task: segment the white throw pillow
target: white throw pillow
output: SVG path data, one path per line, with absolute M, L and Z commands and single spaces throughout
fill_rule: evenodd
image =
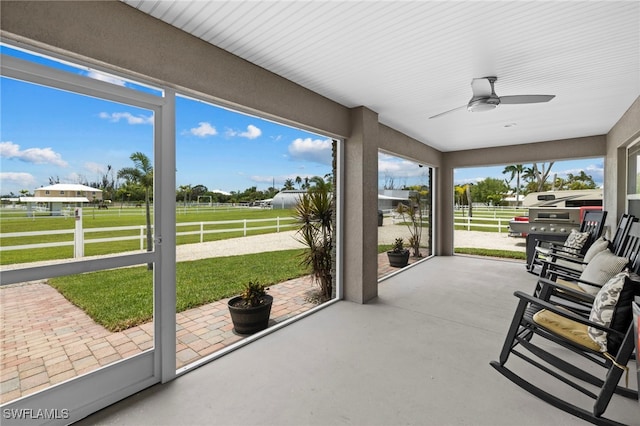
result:
M 594 241 L 591 245 L 585 254 L 583 260 L 585 263 L 589 263 L 597 253 L 603 251 L 609 247 L 609 243 L 603 236 Z
M 617 274 L 621 272 L 629 262 L 627 258 L 616 256 L 608 248 L 595 255 L 591 261 L 589 262 L 580 276 L 580 279 L 597 284 L 604 284 Z M 586 292 L 593 295 L 597 294 L 600 288 L 579 282 L 578 285 Z

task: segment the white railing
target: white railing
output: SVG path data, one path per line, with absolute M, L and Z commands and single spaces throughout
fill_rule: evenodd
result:
M 497 229 L 499 233 L 505 232 L 509 232 L 508 228 L 510 220 L 514 218 L 502 218 L 480 217 L 470 217 L 454 217 L 454 226 L 458 227 L 462 226 L 466 230 L 470 231 L 473 228 L 477 229 L 478 228 Z
M 0 252 L 4 251 L 69 246 L 74 246 L 78 239 L 86 244 L 134 240 L 139 240 L 139 248 L 143 251 L 146 238 L 146 225 L 141 225 L 131 226 L 96 228 L 85 228 L 79 236 L 75 229 L 62 230 L 17 232 L 0 234 L 0 239 L 29 237 L 45 235 L 71 235 L 72 239 L 63 241 L 5 246 L 0 247 Z M 199 227 L 195 231 L 176 231 L 176 236 L 199 235 L 200 242 L 204 242 L 204 236 L 208 234 L 240 232 L 245 236 L 252 231 L 265 230 L 273 230 L 277 232 L 298 226 L 295 222 L 295 218 L 290 217 L 276 218 L 199 222 L 177 223 L 175 227 Z M 104 232 L 109 233 L 135 231 L 135 235 L 126 235 L 104 238 L 85 238 L 85 234 Z M 223 226 L 240 224 L 235 227 L 219 229 L 207 229 L 207 227 Z M 260 226 L 250 226 L 252 223 L 265 223 L 270 222 L 275 224 Z

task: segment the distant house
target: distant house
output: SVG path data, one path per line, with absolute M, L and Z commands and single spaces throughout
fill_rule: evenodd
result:
M 385 211 L 395 210 L 399 203 L 407 203 L 412 192 L 408 190 L 378 190 L 378 209 Z
M 27 203 L 27 212 L 30 217 L 33 211 L 36 207 L 43 207 L 50 212 L 52 216 L 62 215 L 63 207 L 80 207 L 86 203 L 103 201 L 102 190 L 79 184 L 56 184 L 39 188 L 34 191 L 34 196 L 28 197 L 20 197 L 20 203 Z

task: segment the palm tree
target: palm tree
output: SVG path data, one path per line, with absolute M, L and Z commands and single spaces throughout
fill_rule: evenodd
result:
M 130 157 L 134 164 L 134 167 L 127 167 L 123 168 L 118 171 L 118 178 L 123 178 L 128 182 L 138 184 L 144 189 L 145 195 L 146 217 L 146 227 L 147 231 L 146 235 L 147 251 L 153 251 L 150 206 L 150 198 L 153 187 L 153 166 L 148 156 L 141 152 L 135 152 Z M 153 267 L 153 264 L 149 263 L 148 268 L 150 271 Z
M 521 186 L 520 181 L 521 176 L 524 172 L 524 166 L 521 164 L 512 165 L 506 166 L 502 173 L 505 174 L 510 172 L 510 180 L 513 180 L 514 176 L 516 177 L 516 209 L 519 205 L 519 201 L 520 187 Z
M 330 191 L 331 185 L 327 183 L 320 177 L 311 178 L 316 185 L 301 197 L 296 206 L 295 216 L 300 226 L 298 240 L 306 246 L 301 263 L 311 268 L 314 280 L 320 287 L 321 295 L 323 300 L 328 300 L 332 297 L 333 289 L 332 271 L 333 229 L 333 217 L 334 203 L 333 196 Z
M 294 183 L 292 179 L 286 179 L 284 183 L 283 190 L 293 190 L 294 188 Z
M 533 163 L 532 167 L 526 168 L 523 172 L 522 177 L 530 182 L 533 186 L 533 192 L 541 192 L 545 190 L 544 188 L 554 162 L 549 162 L 548 167 L 546 163 L 542 163 L 541 168 L 539 168 L 537 163 Z

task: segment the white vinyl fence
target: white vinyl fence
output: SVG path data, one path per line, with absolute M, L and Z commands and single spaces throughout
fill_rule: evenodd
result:
M 19 244 L 0 247 L 0 252 L 14 250 L 26 250 L 38 248 L 44 248 L 68 246 L 75 246 L 79 243 L 85 244 L 105 243 L 130 240 L 139 240 L 140 250 L 144 250 L 146 238 L 146 225 L 141 225 L 131 226 L 96 228 L 86 228 L 79 231 L 73 229 L 63 230 L 41 231 L 6 233 L 0 234 L 0 240 L 14 238 L 17 242 L 21 238 L 48 235 L 69 235 L 70 239 L 62 241 L 28 244 Z M 224 221 L 198 222 L 180 223 L 176 224 L 177 229 L 176 236 L 199 235 L 199 241 L 204 243 L 204 236 L 208 234 L 242 232 L 244 236 L 253 231 L 264 230 L 270 230 L 278 232 L 299 226 L 295 222 L 295 218 L 291 217 L 277 218 L 232 220 Z M 103 233 L 112 234 L 117 232 L 131 234 L 102 238 L 87 238 L 88 234 Z M 179 228 L 197 228 L 198 229 L 179 232 Z M 232 226 L 219 229 L 206 229 L 216 226 Z M 254 226 L 258 223 L 263 223 L 263 225 Z M 83 249 L 75 252 L 83 253 Z

